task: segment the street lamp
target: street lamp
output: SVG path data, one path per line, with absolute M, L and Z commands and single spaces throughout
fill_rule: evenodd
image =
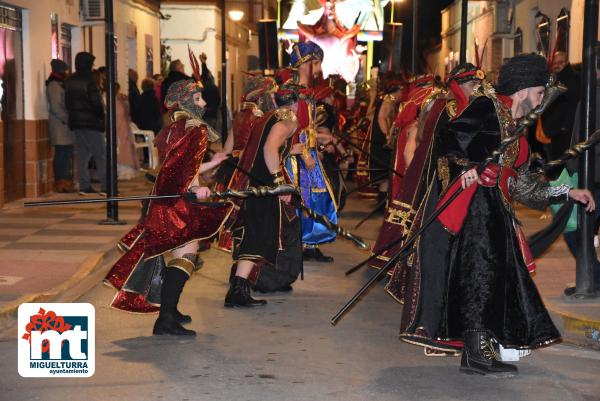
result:
M 234 21 L 240 21 L 244 16 L 244 12 L 239 10 L 232 10 L 228 12 L 229 17 Z

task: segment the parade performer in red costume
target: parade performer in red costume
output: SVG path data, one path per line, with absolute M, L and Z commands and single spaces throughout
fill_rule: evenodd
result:
M 463 348 L 460 372 L 472 374 L 507 376 L 517 374 L 517 368 L 501 361 L 494 347 L 494 341 L 506 348 L 531 349 L 557 342 L 561 338 L 546 310 L 529 272 L 535 268 L 519 222 L 515 217 L 512 202 L 516 200 L 528 206 L 542 209 L 551 201 L 563 201 L 570 197 L 587 205 L 586 210 L 591 211 L 595 206 L 591 192 L 566 186 L 550 187 L 541 174 L 529 169 L 529 149 L 526 138 L 522 136 L 502 150 L 501 157 L 486 165 L 479 177 L 476 167 L 499 148 L 501 140 L 511 137 L 520 119 L 541 103 L 548 76 L 546 61 L 540 56 L 530 54 L 511 58 L 499 70 L 498 96 L 490 85 L 484 81 L 475 92 L 467 107 L 440 130 L 437 150 L 437 179 L 432 180 L 417 215 L 423 215 L 423 221 L 461 187 L 463 191 L 422 234 L 411 257 L 395 268 L 407 271 L 407 279 L 403 281 L 392 280 L 386 288 L 404 301 L 400 334 L 403 341 L 444 351 L 452 351 Z M 419 228 L 413 223 L 411 233 Z M 404 282 L 405 288 L 397 287 Z
M 127 311 L 143 313 L 154 312 L 160 304 L 160 312 L 153 329 L 153 334 L 195 335 L 194 331 L 185 328 L 180 324 L 190 322 L 191 318 L 178 312 L 177 306 L 184 285 L 196 268 L 198 241 L 212 237 L 217 233 L 231 212 L 232 204 L 226 201 L 218 208 L 196 205 L 184 199 L 150 200 L 145 213 L 136 227 L 122 239 L 120 245 L 127 251 L 112 268 L 105 280 L 118 290 L 112 304 L 115 308 Z M 209 129 L 201 119 L 204 105 L 201 85 L 192 79 L 176 82 L 170 87 L 165 100 L 166 107 L 174 111 L 171 125 L 165 128 L 158 137 L 158 147 L 162 157 L 162 165 L 159 171 L 152 191 L 153 195 L 196 193 L 197 199 L 204 199 L 212 193 L 209 188 L 199 186 L 198 176 L 219 165 L 226 157 L 221 153 L 215 154 L 210 162 L 203 163 L 209 140 Z M 165 268 L 162 256 L 168 252 L 172 257 Z

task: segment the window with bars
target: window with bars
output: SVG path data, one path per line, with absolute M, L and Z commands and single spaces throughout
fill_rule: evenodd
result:
M 550 22 L 550 18 L 546 15 L 538 12 L 537 17 L 536 31 L 537 47 L 538 52 L 542 55 L 548 58 L 550 50 L 550 33 L 551 29 Z
M 563 7 L 560 12 L 556 20 L 557 24 L 557 32 L 556 47 L 553 52 L 559 51 L 567 53 L 568 49 L 569 36 L 570 22 L 569 11 Z
M 518 55 L 523 53 L 523 34 L 522 30 L 519 26 L 515 31 L 514 36 L 513 46 L 513 50 L 514 56 Z
M 72 34 L 71 32 L 72 26 L 68 24 L 61 24 L 60 41 L 60 49 L 61 59 L 69 65 L 71 66 L 72 62 Z

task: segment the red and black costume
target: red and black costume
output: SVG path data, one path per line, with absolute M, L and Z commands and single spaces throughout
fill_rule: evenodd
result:
M 560 335 L 552 322 L 530 275 L 534 265 L 512 207 L 513 199 L 534 208 L 544 208 L 548 201 L 566 197 L 569 187 L 551 188 L 541 175 L 529 170 L 529 148 L 526 140 L 522 136 L 505 150 L 498 162 L 489 164 L 480 176 L 481 184 L 474 184 L 464 191 L 423 233 L 417 242 L 414 254 L 405 262 L 398 264 L 386 290 L 404 302 L 400 338 L 407 342 L 445 351 L 453 351 L 465 347 L 460 369 L 481 374 L 516 372 L 516 368 L 498 361 L 491 342 L 492 338 L 506 348 L 530 349 L 552 343 L 560 339 Z M 484 161 L 516 127 L 508 105 L 510 98 L 496 95 L 490 85 L 484 82 L 469 105 L 440 131 L 435 148 L 437 163 L 437 178 L 433 179 L 417 212 L 416 221 L 423 221 L 460 186 L 460 174 Z M 518 89 L 544 85 L 548 75 L 545 65 L 528 54 L 524 69 L 529 71 L 533 63 L 534 74 L 523 74 L 522 86 Z M 415 232 L 421 224 L 413 224 L 410 232 Z
M 235 116 L 233 120 L 232 133 L 234 136 L 234 143 L 231 156 L 228 161 L 224 162 L 219 169 L 216 188 L 217 191 L 222 191 L 228 188 L 236 166 L 248 143 L 252 129 L 257 121 L 263 116 L 263 113 L 258 107 L 256 103 L 246 101 L 241 104 L 239 112 Z M 228 222 L 219 235 L 218 248 L 228 252 L 232 252 L 232 235 L 230 229 L 230 225 L 236 220 L 240 204 L 240 202 L 236 202 L 236 207 Z
M 235 115 L 232 128 L 233 140 L 233 144 L 232 153 L 228 161 L 224 162 L 219 168 L 217 179 L 216 191 L 222 191 L 228 188 L 235 189 L 244 189 L 232 181 L 233 174 L 246 148 L 251 136 L 254 125 L 268 112 L 275 108 L 273 97 L 273 93 L 277 90 L 277 83 L 272 78 L 259 76 L 252 76 L 249 81 L 245 89 L 246 91 L 242 99 L 239 112 Z M 241 201 L 234 201 L 235 208 L 219 236 L 218 248 L 231 253 L 233 246 L 231 228 L 236 222 L 241 204 Z
M 244 201 L 240 209 L 238 219 L 232 231 L 234 239 L 234 261 L 249 260 L 256 265 L 248 279 L 254 288 L 262 292 L 269 292 L 287 289 L 297 278 L 302 268 L 302 245 L 300 235 L 300 223 L 294 207 L 281 201 L 278 197 L 263 197 L 259 198 L 250 198 Z M 281 121 L 295 121 L 295 114 L 290 110 L 279 109 L 268 112 L 253 125 L 249 140 L 239 162 L 239 168 L 235 171 L 230 183 L 230 188 L 237 190 L 245 189 L 249 186 L 276 186 L 274 179 L 265 162 L 264 147 L 273 126 Z M 281 160 L 288 154 L 291 144 L 291 137 L 280 151 Z
M 415 216 L 415 211 L 418 207 L 418 202 L 422 197 L 423 182 L 422 178 L 430 159 L 432 142 L 439 119 L 447 121 L 447 117 L 443 118 L 446 102 L 446 98 L 443 93 L 435 88 L 432 76 L 425 76 L 411 81 L 407 100 L 403 102 L 391 128 L 395 138 L 393 168 L 398 173 L 390 172 L 390 184 L 388 194 L 388 203 L 385 211 L 384 220 L 372 252 L 379 255 L 369 265 L 380 269 L 401 246 L 400 239 L 406 235 Z M 407 170 L 404 154 L 410 124 L 418 119 L 420 110 L 425 103 L 426 116 L 421 116 L 421 120 L 419 136 L 421 139 L 413 157 L 413 161 Z M 393 241 L 398 244 L 386 249 Z

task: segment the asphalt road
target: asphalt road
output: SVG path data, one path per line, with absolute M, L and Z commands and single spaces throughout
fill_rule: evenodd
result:
M 538 351 L 518 363 L 520 375 L 509 380 L 461 375 L 458 371 L 459 357 L 425 357 L 421 348 L 399 342 L 397 336 L 401 306 L 383 292 L 381 285 L 375 287 L 351 313 L 335 327 L 328 322 L 337 309 L 372 272 L 362 271 L 346 279 L 342 272 L 367 255 L 344 240 L 322 248 L 337 259 L 330 265 L 307 263 L 305 280 L 297 282 L 292 293 L 268 295 L 268 307 L 252 310 L 229 310 L 222 307 L 227 287 L 229 255 L 213 249 L 206 256 L 205 267 L 190 280 L 184 291 L 180 309 L 194 317 L 190 327 L 198 331 L 197 338 L 152 337 L 151 330 L 155 317 L 128 314 L 108 308 L 114 291 L 100 284 L 79 300 L 96 306 L 96 374 L 90 379 L 24 379 L 17 374 L 17 347 L 15 338 L 3 339 L 0 346 L 0 401 L 81 399 L 91 401 L 216 400 L 266 401 L 343 400 L 347 401 L 436 400 L 464 400 L 483 401 L 506 400 L 583 401 L 600 400 L 600 353 L 563 344 Z M 360 204 L 355 199 L 349 206 L 343 221 L 350 227 L 367 212 L 356 211 Z M 359 231 L 369 239 L 373 239 L 377 221 L 372 219 Z

